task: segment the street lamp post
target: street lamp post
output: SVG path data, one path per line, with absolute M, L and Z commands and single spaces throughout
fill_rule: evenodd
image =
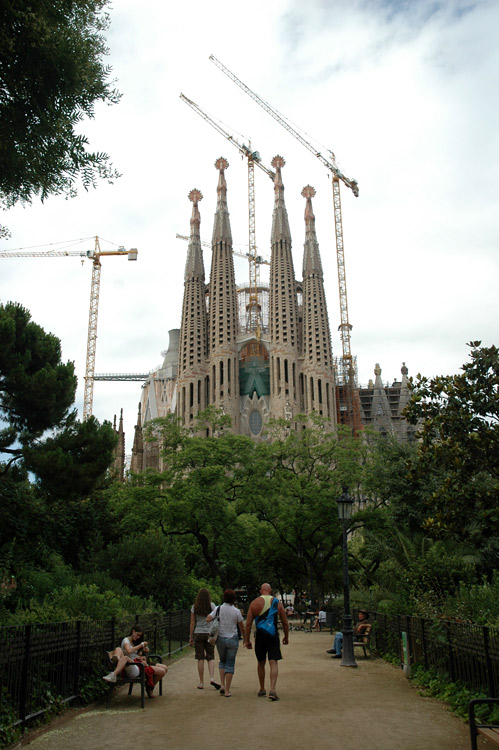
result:
M 342 528 L 343 570 L 344 602 L 343 627 L 342 629 L 343 637 L 341 666 L 357 667 L 354 655 L 352 619 L 350 609 L 350 593 L 348 563 L 347 528 L 352 515 L 352 511 L 353 501 L 344 487 L 343 491 L 337 502 L 338 514 Z

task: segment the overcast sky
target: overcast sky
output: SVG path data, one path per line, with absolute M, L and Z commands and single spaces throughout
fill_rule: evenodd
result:
M 499 196 L 497 170 L 499 151 L 498 43 L 499 3 L 492 1 L 446 1 L 296 0 L 166 3 L 160 0 L 116 0 L 107 34 L 114 77 L 123 96 L 118 106 L 97 106 L 95 119 L 81 126 L 95 150 L 108 152 L 122 176 L 113 186 L 104 183 L 72 200 L 57 198 L 4 212 L 1 218 L 13 235 L 0 249 L 67 247 L 71 239 L 90 238 L 72 249 L 93 249 L 93 235 L 103 238 L 100 249 L 112 249 L 112 244 L 138 248 L 137 264 L 117 257 L 103 258 L 95 372 L 146 372 L 158 365 L 168 344 L 168 329 L 179 328 L 187 243 L 174 236 L 188 233 L 192 205 L 186 195 L 195 187 L 205 195 L 200 205 L 202 238 L 210 241 L 216 202 L 216 157 L 227 157 L 228 200 L 234 243 L 248 243 L 247 166 L 236 149 L 179 99 L 180 91 L 197 103 L 240 141 L 250 142 L 267 166 L 278 152 L 286 159 L 283 176 L 297 278 L 301 278 L 305 204 L 300 192 L 307 183 L 316 187 L 314 205 L 335 355 L 341 355 L 338 288 L 331 181 L 322 164 L 208 60 L 212 53 L 256 93 L 300 127 L 319 150 L 333 149 L 342 172 L 359 183 L 359 198 L 342 186 L 343 231 L 352 353 L 357 356 L 360 383 L 366 385 L 379 361 L 385 383 L 399 378 L 403 361 L 412 375 L 454 374 L 468 358 L 467 342 L 480 339 L 484 345 L 498 344 Z M 64 360 L 74 360 L 79 381 L 76 407 L 82 409 L 91 272 L 91 262 L 72 258 L 1 260 L 0 299 L 19 301 L 31 311 L 34 320 L 61 339 Z M 110 419 L 124 409 L 127 449 L 130 453 L 141 384 L 95 382 L 93 411 L 99 420 Z M 266 174 L 256 169 L 256 235 L 260 253 L 268 256 L 274 190 Z M 248 263 L 235 257 L 237 282 L 248 281 Z M 205 266 L 208 275 L 211 251 L 206 249 Z M 267 280 L 269 270 L 263 265 L 260 278 Z

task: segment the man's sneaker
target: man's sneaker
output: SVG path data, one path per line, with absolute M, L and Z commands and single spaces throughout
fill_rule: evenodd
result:
M 117 680 L 116 674 L 113 672 L 112 672 L 102 678 L 109 683 L 115 683 Z
M 334 649 L 330 649 L 325 652 L 329 654 L 334 654 L 336 653 Z

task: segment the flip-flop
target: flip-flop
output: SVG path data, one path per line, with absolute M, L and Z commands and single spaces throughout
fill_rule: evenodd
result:
M 277 701 L 280 700 L 276 693 L 274 691 L 270 691 L 269 694 L 269 700 L 273 701 Z
M 203 689 L 204 687 L 204 685 L 203 684 L 199 684 L 197 687 L 197 689 Z
M 233 695 L 230 693 L 225 693 L 225 697 L 230 697 Z
M 213 680 L 211 680 L 210 683 L 216 690 L 220 690 L 221 686 L 221 685 L 217 683 Z
M 262 697 L 266 696 L 266 690 L 260 690 L 258 693 L 258 697 Z
M 225 695 L 225 691 L 224 688 L 221 688 L 219 692 L 220 695 Z

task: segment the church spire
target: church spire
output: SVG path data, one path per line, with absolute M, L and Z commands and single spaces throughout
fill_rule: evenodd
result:
M 200 236 L 200 215 L 198 205 L 203 198 L 202 194 L 198 189 L 194 189 L 189 192 L 188 198 L 193 204 L 190 225 L 191 229 L 184 277 L 185 280 L 196 277 L 204 282 L 204 268 Z
M 289 227 L 288 217 L 284 199 L 284 187 L 282 179 L 281 170 L 285 163 L 283 156 L 276 155 L 273 159 L 271 164 L 276 171 L 274 182 L 274 189 L 275 197 L 271 236 L 271 242 L 272 244 L 280 240 L 285 240 L 291 244 L 291 235 Z
M 312 205 L 312 199 L 316 194 L 315 190 L 312 186 L 308 185 L 303 188 L 301 195 L 306 198 L 305 217 L 306 232 L 305 239 L 303 263 L 303 279 L 309 273 L 314 272 L 318 273 L 322 276 L 322 267 L 315 227 L 315 217 Z
M 281 170 L 285 163 L 284 158 L 278 155 L 271 162 L 276 171 L 274 182 L 275 199 L 272 224 L 271 241 L 272 248 L 271 255 L 269 308 L 271 387 L 272 416 L 290 418 L 300 411 L 300 398 L 298 388 L 298 361 L 300 345 L 297 287 L 294 271 L 291 247 L 291 237 L 284 199 L 284 187 L 282 179 Z
M 187 197 L 193 204 L 191 220 L 191 229 L 185 273 L 182 318 L 179 340 L 177 395 L 177 413 L 186 425 L 193 423 L 198 412 L 206 407 L 204 381 L 206 373 L 207 333 L 206 293 L 204 269 L 200 239 L 200 218 L 198 205 L 203 196 L 199 190 L 193 188 Z
M 321 260 L 315 228 L 315 218 L 312 205 L 312 199 L 316 193 L 312 186 L 308 185 L 303 188 L 301 195 L 306 199 L 305 212 L 305 237 L 303 263 L 303 298 L 302 313 L 303 317 L 302 338 L 302 347 L 303 359 L 302 370 L 304 378 L 304 403 L 306 414 L 314 411 L 334 422 L 336 413 L 335 400 L 335 389 L 330 330 L 328 318 Z
M 219 177 L 217 189 L 217 205 L 213 230 L 212 244 L 222 241 L 227 243 L 232 246 L 232 239 L 227 200 L 227 185 L 225 177 L 225 171 L 229 166 L 228 162 L 225 158 L 221 157 L 215 161 L 215 166 L 219 171 Z
M 212 258 L 209 287 L 209 306 L 208 335 L 210 363 L 211 364 L 210 383 L 211 394 L 209 402 L 231 417 L 233 427 L 237 432 L 239 424 L 239 375 L 237 342 L 238 326 L 238 305 L 233 258 L 232 238 L 227 201 L 227 187 L 225 172 L 229 165 L 225 158 L 221 157 L 214 164 L 219 173 L 217 192 L 218 196 L 212 238 Z

